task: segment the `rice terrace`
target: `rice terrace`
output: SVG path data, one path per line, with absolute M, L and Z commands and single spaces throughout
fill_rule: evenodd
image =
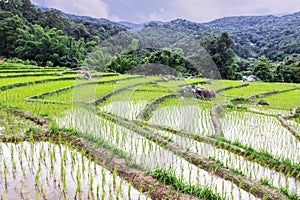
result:
M 156 3 L 141 0 L 111 1 L 106 0 L 68 1 L 16 0 L 0 0 L 0 200 L 7 200 L 99 200 L 188 200 L 192 199 L 209 200 L 300 200 L 300 12 L 293 0 L 286 0 L 283 7 L 279 1 L 236 1 L 229 3 L 222 0 L 200 1 L 167 0 Z
M 0 136 L 1 140 L 0 187 L 2 199 L 58 199 L 62 198 L 95 199 L 282 199 L 298 199 L 300 194 L 300 175 L 299 158 L 300 146 L 298 108 L 292 116 L 289 108 L 296 108 L 300 105 L 299 98 L 300 92 L 298 84 L 280 83 L 246 82 L 223 80 L 210 80 L 202 78 L 163 80 L 162 76 L 146 76 L 92 72 L 92 80 L 85 80 L 81 74 L 65 68 L 46 68 L 3 62 L 0 64 L 1 84 L 1 115 Z M 189 84 L 219 91 L 214 99 L 200 99 L 178 92 L 182 86 Z M 263 107 L 257 103 L 263 98 L 271 105 Z M 63 72 L 65 76 L 57 76 L 57 72 Z M 94 91 L 93 95 L 89 95 L 86 91 Z

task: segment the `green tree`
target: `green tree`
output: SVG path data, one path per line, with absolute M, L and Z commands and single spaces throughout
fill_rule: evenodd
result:
M 0 39 L 1 37 L 0 46 L 0 54 L 9 57 L 15 57 L 16 55 L 15 49 L 18 47 L 17 42 L 16 42 L 18 38 L 21 33 L 20 30 L 26 30 L 27 28 L 25 25 L 24 20 L 18 16 L 12 16 L 14 17 L 5 18 L 4 20 L 0 21 Z
M 237 68 L 234 64 L 233 66 L 234 61 L 233 59 L 235 55 L 231 47 L 233 43 L 233 41 L 225 31 L 218 36 L 209 37 L 204 39 L 200 42 L 201 46 L 203 46 L 211 57 L 215 63 L 223 79 L 232 79 L 235 75 L 235 73 Z
M 82 40 L 75 43 L 74 39 L 64 35 L 62 31 L 54 28 L 50 29 L 48 28 L 44 29 L 44 28 L 38 25 L 34 25 L 32 31 L 24 30 L 18 30 L 22 32 L 17 41 L 19 47 L 15 48 L 19 58 L 33 60 L 37 61 L 42 65 L 46 65 L 49 60 L 55 65 L 59 65 L 69 67 L 74 67 L 78 64 L 78 59 L 82 59 L 84 52 L 84 43 Z
M 273 79 L 274 82 L 293 82 L 293 69 L 289 66 L 280 64 L 276 69 Z
M 89 53 L 87 57 L 84 62 L 86 66 L 87 65 L 91 67 L 91 68 L 96 70 L 99 71 L 109 70 L 111 70 L 106 68 L 111 62 L 111 54 L 106 51 L 108 50 L 104 47 L 102 48 L 96 48 L 93 52 Z
M 293 74 L 292 81 L 296 83 L 300 83 L 300 61 L 297 62 L 291 65 L 291 70 L 292 68 Z
M 55 28 L 59 30 L 61 30 L 66 34 L 68 34 L 71 28 L 69 21 L 62 17 L 61 12 L 58 10 L 52 9 L 54 10 L 49 10 L 44 12 L 41 18 L 39 18 L 37 24 L 45 28 L 47 27 L 50 28 Z
M 22 4 L 20 8 L 19 8 L 21 12 L 23 17 L 27 19 L 27 21 L 32 22 L 36 19 L 37 15 L 37 10 L 35 9 L 33 3 L 32 5 L 30 0 L 22 0 Z
M 254 66 L 252 73 L 254 75 L 261 79 L 262 81 L 266 81 L 267 82 L 272 80 L 273 75 L 271 69 L 271 65 L 268 63 L 261 60 L 261 61 Z

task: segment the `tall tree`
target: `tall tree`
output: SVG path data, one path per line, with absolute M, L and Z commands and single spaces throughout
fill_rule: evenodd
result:
M 201 46 L 203 46 L 211 57 L 215 63 L 222 77 L 223 78 L 227 79 L 231 79 L 233 78 L 236 71 L 236 67 L 237 66 L 233 65 L 234 61 L 233 59 L 235 55 L 231 47 L 233 43 L 233 41 L 229 36 L 227 32 L 223 32 L 218 36 L 214 36 L 205 38 L 200 42 Z
M 252 73 L 263 81 L 267 81 L 267 82 L 272 80 L 273 79 L 273 75 L 271 69 L 271 65 L 269 63 L 262 61 L 264 60 L 259 60 L 261 61 L 257 63 L 254 67 Z
M 25 24 L 23 19 L 16 15 L 17 16 L 10 17 L 0 21 L 0 55 L 3 55 L 9 57 L 15 57 L 16 55 L 15 49 L 17 48 L 17 42 L 16 42 L 20 34 L 20 30 L 25 30 L 26 28 Z

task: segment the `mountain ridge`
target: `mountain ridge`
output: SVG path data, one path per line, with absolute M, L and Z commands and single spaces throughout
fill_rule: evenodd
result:
M 281 60 L 288 54 L 300 53 L 300 11 L 293 13 L 287 14 L 280 16 L 271 15 L 251 16 L 232 16 L 216 19 L 209 22 L 202 23 L 194 22 L 184 19 L 175 19 L 167 22 L 153 21 L 142 23 L 134 23 L 126 21 L 114 22 L 104 18 L 96 18 L 85 16 L 81 16 L 64 13 L 62 11 L 64 17 L 74 19 L 103 22 L 122 27 L 128 30 L 142 29 L 144 27 L 160 27 L 184 33 L 184 34 L 197 36 L 200 39 L 212 35 L 216 35 L 227 31 L 234 41 L 233 50 L 239 56 L 243 58 L 266 56 L 270 59 L 275 60 Z

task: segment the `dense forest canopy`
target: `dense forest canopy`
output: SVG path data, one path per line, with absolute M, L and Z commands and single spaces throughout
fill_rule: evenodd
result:
M 117 33 L 126 30 L 120 26 L 104 22 L 96 22 L 91 20 L 75 19 L 70 19 L 63 17 L 60 11 L 52 9 L 46 10 L 42 10 L 36 7 L 28 0 L 0 0 L 0 36 L 1 40 L 0 45 L 0 55 L 9 58 L 16 57 L 21 59 L 34 61 L 39 65 L 75 67 L 81 63 L 87 53 L 92 51 L 94 47 L 100 43 L 100 40 L 104 40 Z
M 178 49 L 183 47 L 186 52 L 188 48 L 181 44 L 180 48 L 175 46 L 185 40 L 183 36 L 196 38 L 198 42 L 206 51 L 214 62 L 223 78 L 230 79 L 239 79 L 243 76 L 254 74 L 264 81 L 300 82 L 300 63 L 299 59 L 300 49 L 300 12 L 280 17 L 271 16 L 227 17 L 207 23 L 196 23 L 181 19 L 174 20 L 169 22 L 151 22 L 145 23 L 143 28 L 139 25 L 123 22 L 119 24 L 105 19 L 97 19 L 72 15 L 53 9 L 36 7 L 28 0 L 0 0 L 0 56 L 7 58 L 18 58 L 30 63 L 38 64 L 44 66 L 59 66 L 74 67 L 82 65 L 90 65 L 97 69 L 126 73 L 135 65 L 154 63 L 166 65 L 187 76 L 196 74 L 192 69 L 196 67 L 189 60 L 189 56 L 179 56 L 171 51 L 166 51 L 162 48 L 169 48 L 170 42 Z M 133 32 L 125 24 L 141 29 L 140 33 L 148 35 L 149 43 L 162 47 L 150 52 L 145 53 L 137 58 L 136 56 L 139 52 L 129 50 L 124 53 L 108 56 L 104 55 L 101 46 L 110 38 L 123 32 Z M 165 33 L 151 32 L 151 27 L 153 31 L 162 28 L 170 31 Z M 158 40 L 159 36 L 170 39 L 165 41 Z M 146 41 L 137 40 L 138 45 Z M 202 69 L 201 73 L 208 71 L 211 69 Z M 119 48 L 116 44 L 114 48 Z

